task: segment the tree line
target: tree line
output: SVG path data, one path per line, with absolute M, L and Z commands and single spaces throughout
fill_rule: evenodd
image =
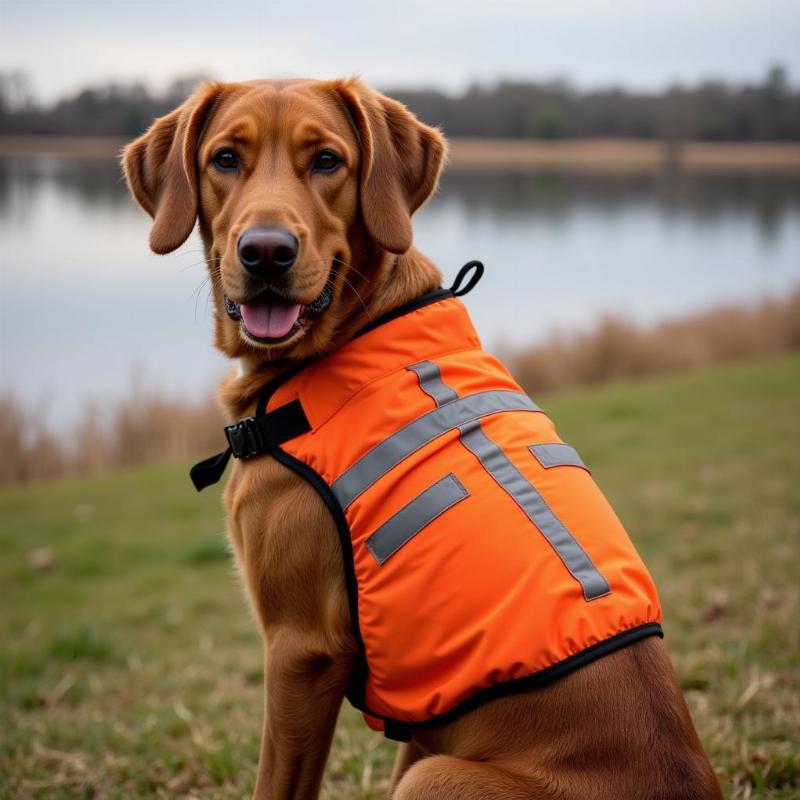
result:
M 734 141 L 800 141 L 800 91 L 790 86 L 785 69 L 775 65 L 760 84 L 734 86 L 721 81 L 707 81 L 691 87 L 673 86 L 659 92 L 636 92 L 619 88 L 581 90 L 566 82 L 501 81 L 491 86 L 474 85 L 457 96 L 433 89 L 410 90 L 386 89 L 427 123 L 440 126 L 448 136 L 551 139 L 614 137 L 677 140 Z M 110 135 L 130 137 L 141 133 L 155 117 L 166 113 L 182 101 L 202 77 L 193 76 L 176 80 L 162 94 L 154 94 L 141 84 L 113 84 L 85 89 L 45 107 L 34 102 L 26 75 L 19 73 L 0 74 L 0 135 Z

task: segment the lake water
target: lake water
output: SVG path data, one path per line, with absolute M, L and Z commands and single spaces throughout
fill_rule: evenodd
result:
M 446 175 L 440 193 L 416 216 L 416 244 L 442 267 L 449 282 L 465 261 L 478 257 L 488 266 L 484 280 L 466 300 L 486 345 L 520 345 L 543 338 L 555 330 L 585 329 L 609 312 L 644 323 L 723 303 L 782 296 L 800 283 L 800 178 L 777 176 L 690 177 L 672 174 L 636 177 L 593 177 L 559 174 L 452 174 Z M 149 386 L 184 396 L 206 396 L 226 365 L 210 348 L 211 319 L 199 240 L 194 237 L 173 256 L 155 257 L 147 248 L 149 221 L 130 199 L 113 160 L 17 156 L 0 158 L 0 386 L 29 403 L 39 403 L 55 423 L 73 420 L 86 399 L 112 400 L 143 379 Z

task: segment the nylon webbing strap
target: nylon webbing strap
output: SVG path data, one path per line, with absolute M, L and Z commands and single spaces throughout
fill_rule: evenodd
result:
M 298 399 L 293 401 L 263 415 L 246 418 L 224 428 L 233 457 L 245 459 L 264 453 L 285 442 L 309 431 L 311 427 Z
M 219 481 L 232 454 L 235 458 L 246 459 L 268 452 L 286 442 L 309 431 L 311 427 L 299 400 L 294 400 L 265 414 L 246 418 L 226 427 L 224 432 L 230 446 L 224 451 L 196 464 L 190 471 L 191 480 L 198 491 Z
M 225 470 L 231 455 L 231 448 L 227 449 L 204 460 L 194 465 L 190 470 L 190 478 L 197 491 L 201 491 L 208 486 L 218 482 L 222 476 Z

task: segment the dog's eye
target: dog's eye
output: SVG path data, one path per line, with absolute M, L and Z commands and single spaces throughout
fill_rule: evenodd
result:
M 236 154 L 231 148 L 223 148 L 215 153 L 212 158 L 212 162 L 220 169 L 226 171 L 235 170 L 239 164 Z
M 337 154 L 330 150 L 324 150 L 317 154 L 313 164 L 313 170 L 316 172 L 330 173 L 336 170 L 342 164 L 341 160 Z

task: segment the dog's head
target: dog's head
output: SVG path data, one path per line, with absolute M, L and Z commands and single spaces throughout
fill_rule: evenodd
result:
M 303 358 L 324 350 L 350 310 L 367 299 L 375 253 L 405 254 L 412 242 L 411 216 L 435 189 L 446 151 L 441 133 L 420 123 L 404 106 L 356 81 L 260 81 L 204 85 L 178 109 L 155 121 L 148 131 L 124 150 L 123 167 L 132 194 L 153 219 L 150 244 L 155 253 L 169 253 L 184 243 L 198 219 L 211 275 L 216 310 L 217 346 L 232 357 L 256 353 L 269 357 Z

